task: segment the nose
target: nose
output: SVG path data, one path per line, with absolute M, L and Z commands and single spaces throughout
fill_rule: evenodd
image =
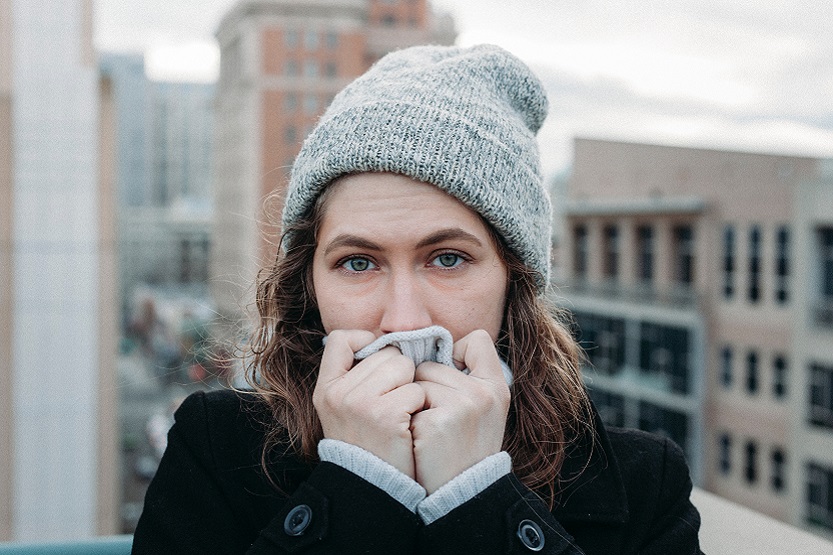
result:
M 381 300 L 382 304 L 382 316 L 380 326 L 382 334 L 419 329 L 432 325 L 431 317 L 425 289 L 421 286 L 418 278 L 405 271 L 391 276 Z

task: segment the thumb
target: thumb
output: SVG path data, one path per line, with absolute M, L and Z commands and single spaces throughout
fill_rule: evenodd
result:
M 320 366 L 318 379 L 318 383 L 326 383 L 339 378 L 348 372 L 354 364 L 354 353 L 373 341 L 376 337 L 372 332 L 364 330 L 335 330 L 326 337 L 325 347 Z
M 468 371 L 468 375 L 500 383 L 506 383 L 497 350 L 490 335 L 484 330 L 475 330 L 462 338 L 454 344 L 453 355 L 455 364 L 462 364 Z

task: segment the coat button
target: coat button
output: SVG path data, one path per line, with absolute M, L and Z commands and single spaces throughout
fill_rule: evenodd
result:
M 545 538 L 542 530 L 538 524 L 530 520 L 524 520 L 520 522 L 517 532 L 517 536 L 525 547 L 530 550 L 535 552 L 540 551 L 543 549 L 545 542 Z
M 292 536 L 300 536 L 306 531 L 310 524 L 312 519 L 312 509 L 307 505 L 300 505 L 295 507 L 289 512 L 284 521 L 284 530 L 287 535 Z

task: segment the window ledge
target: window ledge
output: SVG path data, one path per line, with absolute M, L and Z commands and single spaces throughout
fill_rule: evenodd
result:
M 800 553 L 804 555 L 828 555 L 833 552 L 833 543 L 811 533 L 736 504 L 711 493 L 696 488 L 692 493 L 692 501 L 701 514 L 700 546 L 702 551 L 711 555 L 780 555 L 786 553 Z

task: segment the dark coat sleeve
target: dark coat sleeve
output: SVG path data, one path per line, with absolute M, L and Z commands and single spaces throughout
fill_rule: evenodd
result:
M 663 461 L 656 501 L 656 510 L 652 511 L 653 521 L 647 525 L 647 535 L 638 553 L 646 555 L 678 554 L 685 555 L 700 555 L 698 535 L 700 526 L 700 515 L 690 500 L 692 484 L 682 450 L 677 444 L 667 438 L 663 440 Z
M 538 553 L 572 555 L 636 555 L 700 555 L 698 536 L 700 521 L 698 512 L 689 499 L 692 485 L 683 452 L 673 441 L 637 430 L 617 430 L 611 434 L 611 442 L 604 441 L 604 456 L 589 465 L 578 487 L 570 492 L 570 500 L 554 516 L 543 501 L 526 487 L 513 475 L 508 475 L 474 498 L 420 531 L 421 553 L 439 554 L 466 553 L 491 554 L 526 554 L 532 552 L 521 539 L 523 526 L 532 522 L 543 535 L 543 546 Z
M 247 483 L 246 477 L 256 476 L 257 457 L 238 457 L 254 450 L 240 438 L 248 433 L 246 426 L 239 425 L 243 418 L 237 405 L 216 411 L 214 406 L 229 402 L 229 394 L 209 397 L 201 393 L 190 396 L 177 411 L 175 423 L 169 433 L 168 447 L 146 495 L 145 506 L 134 537 L 133 554 L 244 554 L 258 555 L 300 552 L 311 554 L 338 553 L 413 553 L 419 521 L 417 517 L 385 493 L 358 477 L 332 464 L 320 463 L 289 496 L 269 493 L 262 488 L 263 478 Z M 286 533 L 285 521 L 293 509 L 303 505 L 308 508 L 309 522 L 299 536 Z M 237 422 L 238 426 L 230 425 L 229 420 Z
M 547 555 L 585 555 L 575 543 L 572 537 L 551 513 L 545 503 L 518 480 L 514 474 L 508 474 L 475 497 L 429 525 L 425 526 L 420 535 L 422 553 L 440 555 L 444 554 L 475 553 L 485 555 L 524 555 L 535 552 Z
M 700 515 L 690 500 L 692 484 L 683 451 L 672 440 L 637 430 L 618 430 L 611 433 L 613 451 L 616 455 L 628 501 L 628 519 L 625 530 L 622 552 L 649 555 L 700 555 L 699 541 Z

